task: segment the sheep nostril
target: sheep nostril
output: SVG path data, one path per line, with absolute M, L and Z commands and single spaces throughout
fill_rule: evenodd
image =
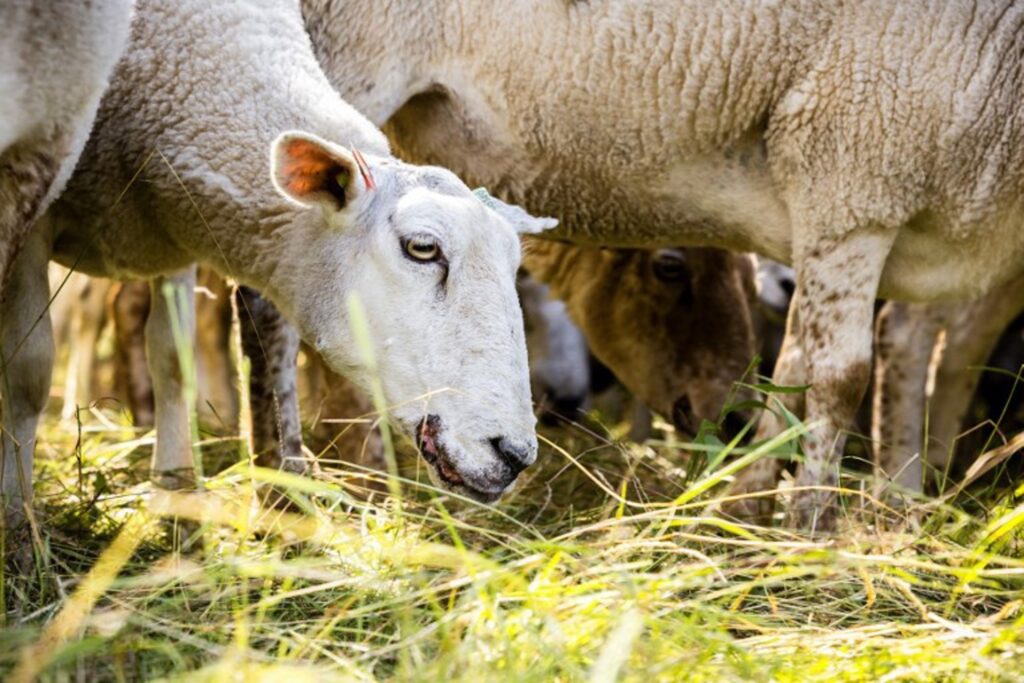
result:
M 513 442 L 503 437 L 497 437 L 490 440 L 492 446 L 499 457 L 509 468 L 511 473 L 510 483 L 535 460 L 534 451 L 529 448 Z

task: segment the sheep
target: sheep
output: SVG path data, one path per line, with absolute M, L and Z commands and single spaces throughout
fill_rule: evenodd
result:
M 130 44 L 102 101 L 95 130 L 62 197 L 52 205 L 15 264 L 15 280 L 0 311 L 5 329 L 27 342 L 7 368 L 12 377 L 33 377 L 32 386 L 3 393 L 16 419 L 4 444 L 5 471 L 24 471 L 23 487 L 4 485 L 4 492 L 18 507 L 29 502 L 32 447 L 38 415 L 46 396 L 53 353 L 46 317 L 31 327 L 47 304 L 46 263 L 51 258 L 93 276 L 153 279 L 147 350 L 156 393 L 158 440 L 151 469 L 155 484 L 172 488 L 195 484 L 189 435 L 180 428 L 189 406 L 180 399 L 184 369 L 172 342 L 190 334 L 189 296 L 175 295 L 164 283 L 193 288 L 192 263 L 201 262 L 267 294 L 329 365 L 362 386 L 379 385 L 396 426 L 417 442 L 440 486 L 484 502 L 495 502 L 537 456 L 522 324 L 513 284 L 521 255 L 517 233 L 539 232 L 556 224 L 494 199 L 486 204 L 446 169 L 411 166 L 392 157 L 383 134 L 332 90 L 314 58 L 296 3 L 285 0 L 213 4 L 199 0 L 145 0 L 138 3 Z M 374 357 L 364 354 L 355 334 L 365 334 Z M 10 360 L 13 347 L 9 335 L 3 350 Z
M 672 420 L 677 430 L 693 437 L 704 420 L 716 422 L 737 381 L 742 379 L 756 351 L 749 303 L 756 297 L 753 262 L 749 257 L 713 249 L 673 249 L 645 250 L 585 248 L 548 240 L 530 239 L 524 247 L 524 267 L 542 282 L 547 283 L 556 297 L 564 300 L 572 318 L 584 332 L 596 357 L 644 404 Z M 738 413 L 728 413 L 727 431 L 734 434 L 740 427 Z
M 136 426 L 152 426 L 154 391 L 146 364 L 144 327 L 150 306 L 149 284 L 141 281 L 118 284 L 73 273 L 50 309 L 57 339 L 69 348 L 64 420 L 100 395 L 95 382 L 88 381 L 96 360 L 95 342 L 108 317 L 113 320 L 115 393 L 124 398 Z M 285 369 L 294 368 L 301 340 L 274 308 L 248 287 L 240 287 L 236 296 L 237 308 L 244 312 L 241 321 L 243 352 L 251 361 L 250 383 L 253 450 L 258 464 L 279 466 L 301 472 L 306 468 L 297 400 L 299 377 L 284 375 Z M 569 319 L 564 304 L 549 297 L 548 289 L 524 275 L 522 269 L 516 279 L 523 311 L 532 389 L 537 396 L 556 396 L 556 406 L 571 418 L 586 399 L 589 391 L 589 352 L 578 330 Z M 197 383 L 196 404 L 199 422 L 231 430 L 239 425 L 238 380 L 228 346 L 233 314 L 228 284 L 213 272 L 202 268 L 198 272 L 195 351 Z M 315 353 L 307 349 L 306 379 L 315 438 L 332 452 L 335 459 L 384 470 L 382 443 L 369 421 L 352 419 L 374 413 L 374 406 L 349 381 L 326 368 Z M 69 271 L 51 264 L 51 289 L 60 284 Z
M 12 0 L 0 6 L 0 148 L 0 303 L 18 299 L 26 286 L 44 290 L 48 284 L 45 265 L 30 274 L 15 272 L 15 258 L 22 252 L 39 253 L 36 220 L 62 190 L 89 133 L 110 74 L 127 41 L 133 0 L 101 0 L 85 4 L 68 0 Z M 37 352 L 32 343 L 24 344 L 25 327 L 0 318 L 0 346 L 3 350 L 2 370 L 4 381 L 3 418 L 5 453 L 13 446 L 16 426 L 41 410 L 46 398 L 46 387 L 37 374 L 19 372 L 22 367 L 31 367 Z M 24 519 L 22 496 L 29 487 L 24 458 L 4 457 L 0 467 L 0 508 L 11 510 L 11 520 Z M 34 395 L 31 403 L 15 405 L 7 399 L 10 391 Z M 40 328 L 36 341 L 48 344 L 48 333 Z
M 442 163 L 472 183 L 485 184 L 537 212 L 557 204 L 565 211 L 561 228 L 548 236 L 583 244 L 651 247 L 687 244 L 754 252 L 795 267 L 798 289 L 777 379 L 807 386 L 803 454 L 789 508 L 788 523 L 822 532 L 835 527 L 835 492 L 843 434 L 865 391 L 870 372 L 875 297 L 921 301 L 977 297 L 1020 273 L 1024 239 L 1020 226 L 1024 179 L 1024 79 L 1020 35 L 1024 6 L 1005 0 L 946 3 L 933 0 L 763 3 L 756 0 L 522 3 L 515 8 L 456 0 L 435 0 L 400 13 L 393 2 L 303 0 L 303 11 L 321 64 L 337 90 L 376 123 L 388 122 L 410 159 Z M 748 468 L 737 478 L 740 491 L 758 476 Z
M 593 352 L 612 369 L 640 401 L 671 417 L 678 431 L 693 437 L 705 420 L 716 422 L 733 395 L 735 381 L 742 379 L 755 354 L 750 302 L 757 297 L 753 259 L 715 249 L 599 250 L 532 238 L 524 244 L 523 267 L 538 279 L 521 277 L 518 286 L 523 308 L 534 396 L 553 396 L 555 414 L 571 419 L 576 417 L 589 388 L 588 348 L 579 330 L 565 318 L 567 312 L 594 343 Z M 295 369 L 299 341 L 272 306 L 251 290 L 239 289 L 245 300 L 238 309 L 252 312 L 253 323 L 243 321 L 242 340 L 252 364 L 250 388 L 253 424 L 253 450 L 260 457 L 272 456 L 286 462 L 303 463 Z M 358 402 L 341 378 L 327 377 L 325 415 L 357 416 L 371 412 L 373 407 Z M 384 461 L 361 427 L 359 438 L 344 441 L 343 459 L 380 468 Z M 730 438 L 745 425 L 744 413 L 732 411 L 725 415 L 723 429 Z M 786 296 L 775 291 L 774 305 Z M 537 406 L 546 415 L 547 405 Z M 640 290 L 647 296 L 632 296 Z
M 252 365 L 250 380 L 253 450 L 258 459 L 272 458 L 276 461 L 303 463 L 296 367 L 300 341 L 292 328 L 271 303 L 249 288 L 238 289 L 238 309 L 244 312 L 241 330 L 242 346 Z M 523 313 L 532 391 L 539 398 L 541 415 L 548 415 L 547 399 L 554 400 L 551 410 L 565 417 L 573 418 L 589 394 L 589 351 L 579 331 L 570 320 L 564 304 L 549 297 L 548 288 L 532 280 L 521 271 L 517 279 L 517 288 Z M 317 386 L 313 393 L 319 397 L 315 412 L 329 419 L 343 417 L 348 419 L 373 412 L 375 408 L 349 382 L 313 360 L 310 372 Z M 384 464 L 380 443 L 375 431 L 364 424 L 347 424 L 335 429 L 317 419 L 317 430 L 343 460 L 382 469 Z

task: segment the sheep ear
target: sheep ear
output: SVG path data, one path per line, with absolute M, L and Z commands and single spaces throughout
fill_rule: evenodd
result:
M 337 211 L 345 208 L 367 189 L 355 155 L 347 149 L 304 132 L 286 132 L 279 136 L 271 145 L 271 173 L 274 184 L 278 191 L 293 202 L 306 207 L 320 205 Z
M 485 188 L 477 188 L 474 193 L 480 201 L 500 215 L 511 224 L 518 234 L 537 234 L 557 227 L 558 219 L 547 217 L 534 217 L 517 205 L 508 204 L 490 195 Z

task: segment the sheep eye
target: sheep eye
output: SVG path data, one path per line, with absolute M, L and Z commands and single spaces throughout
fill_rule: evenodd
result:
M 656 277 L 660 280 L 666 282 L 678 282 L 688 278 L 689 272 L 685 256 L 682 251 L 674 249 L 663 249 L 658 251 L 654 254 L 653 261 L 653 270 Z
M 423 262 L 434 262 L 440 260 L 442 252 L 439 244 L 433 238 L 424 236 L 417 236 L 403 240 L 403 245 L 404 253 L 410 258 L 416 261 Z

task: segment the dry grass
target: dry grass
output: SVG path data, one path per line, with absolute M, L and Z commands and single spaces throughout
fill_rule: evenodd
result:
M 239 465 L 237 441 L 207 438 L 203 447 L 208 477 L 201 497 L 156 494 L 144 480 L 153 437 L 134 432 L 116 413 L 83 412 L 81 427 L 48 420 L 37 460 L 39 527 L 33 571 L 3 576 L 6 624 L 0 632 L 0 678 L 40 672 L 44 680 L 412 680 L 437 681 L 1020 680 L 1024 671 L 1024 580 L 1019 491 L 991 486 L 940 505 L 914 506 L 898 513 L 870 502 L 868 481 L 852 473 L 846 480 L 844 531 L 832 539 L 812 539 L 785 531 L 728 524 L 711 514 L 732 467 L 786 448 L 801 428 L 735 459 L 711 438 L 695 453 L 666 440 L 641 448 L 572 428 L 547 433 L 540 467 L 532 469 L 518 493 L 498 510 L 482 508 L 430 489 L 411 458 L 399 499 L 366 488 L 366 472 L 327 462 L 314 479 L 301 479 Z M 288 511 L 259 506 L 259 485 L 273 484 L 294 502 Z M 191 550 L 176 550 L 170 518 L 193 532 Z

